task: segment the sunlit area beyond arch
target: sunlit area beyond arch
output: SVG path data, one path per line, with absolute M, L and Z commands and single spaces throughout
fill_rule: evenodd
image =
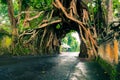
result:
M 78 33 L 75 31 L 71 31 L 70 33 L 66 34 L 66 35 L 61 41 L 60 52 L 65 54 L 65 55 L 69 54 L 68 55 L 74 56 L 79 54 L 80 52 L 80 39 Z

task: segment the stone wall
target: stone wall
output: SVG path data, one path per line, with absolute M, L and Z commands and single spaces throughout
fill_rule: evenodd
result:
M 112 40 L 114 41 L 106 42 L 104 43 L 99 46 L 98 51 L 100 57 L 106 61 L 112 64 L 118 64 L 118 60 L 119 46 L 119 42 L 116 40 Z
M 119 63 L 120 61 L 120 39 L 119 41 L 119 46 L 118 57 Z

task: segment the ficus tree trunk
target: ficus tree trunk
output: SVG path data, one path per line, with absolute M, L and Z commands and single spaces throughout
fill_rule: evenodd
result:
M 8 9 L 8 13 L 11 25 L 12 33 L 12 49 L 16 48 L 15 47 L 16 42 L 17 44 L 18 31 L 17 24 L 17 20 L 14 15 L 14 11 L 13 4 L 12 0 L 7 0 Z
M 107 24 L 109 25 L 113 20 L 113 0 L 107 0 Z

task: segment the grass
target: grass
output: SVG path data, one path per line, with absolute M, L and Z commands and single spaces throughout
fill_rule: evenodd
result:
M 106 72 L 106 74 L 107 72 L 109 76 L 110 74 L 110 79 L 112 80 L 116 80 L 116 76 L 118 75 L 116 68 L 116 66 L 111 64 L 99 57 L 97 60 L 97 61 Z

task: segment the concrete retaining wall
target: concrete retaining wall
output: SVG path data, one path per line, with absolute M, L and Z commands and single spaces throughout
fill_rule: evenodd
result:
M 118 60 L 119 46 L 119 42 L 116 40 L 112 40 L 114 41 L 107 42 L 100 45 L 98 49 L 99 56 L 106 61 L 112 64 L 118 64 Z

